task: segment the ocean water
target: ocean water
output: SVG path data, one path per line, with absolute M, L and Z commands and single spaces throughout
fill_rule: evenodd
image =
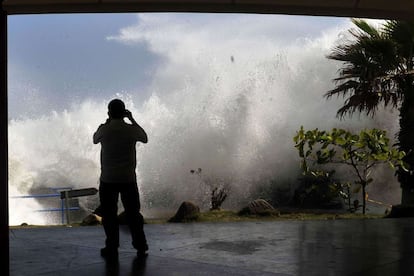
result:
M 114 97 L 122 98 L 137 120 L 148 133 L 150 143 L 137 146 L 137 175 L 144 215 L 156 216 L 158 211 L 175 210 L 183 200 L 195 201 L 204 209 L 208 208 L 210 188 L 216 184 L 230 190 L 225 208 L 238 208 L 253 198 L 258 188 L 270 185 L 289 185 L 296 182 L 299 172 L 299 159 L 292 139 L 299 127 L 327 129 L 338 127 L 357 130 L 367 127 L 385 127 L 392 137 L 398 129 L 397 114 L 387 111 L 375 119 L 358 116 L 344 120 L 336 119 L 336 111 L 344 99 L 325 100 L 322 95 L 333 87 L 332 80 L 336 75 L 339 64 L 326 58 L 327 53 L 343 36 L 348 24 L 327 30 L 311 37 L 302 36 L 280 44 L 277 37 L 245 34 L 211 26 L 195 32 L 184 20 L 171 23 L 166 16 L 140 16 L 139 24 L 125 29 L 106 39 L 123 43 L 145 43 L 151 52 L 160 57 L 162 61 L 149 77 L 151 83 L 141 92 L 113 92 L 111 96 L 77 99 L 66 108 L 39 115 L 11 119 L 9 123 L 9 195 L 14 196 L 44 193 L 53 188 L 71 187 L 75 188 L 98 187 L 99 171 L 99 145 L 93 145 L 92 136 L 98 125 L 106 120 L 106 104 Z M 31 224 L 52 224 L 60 222 L 56 215 L 33 211 L 51 207 L 41 199 L 24 199 L 10 197 L 10 226 L 25 222 Z M 399 202 L 399 188 L 393 174 L 384 169 L 377 172 L 381 180 L 370 193 L 374 199 L 395 203 Z M 99 204 L 96 197 L 80 198 L 80 206 L 85 210 L 93 210 Z M 201 174 L 190 173 L 201 168 Z

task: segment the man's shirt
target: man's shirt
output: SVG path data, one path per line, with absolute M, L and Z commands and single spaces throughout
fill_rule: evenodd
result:
M 127 124 L 121 119 L 112 119 L 110 122 L 100 125 L 93 137 L 94 144 L 101 143 L 101 173 L 100 180 L 106 182 L 136 182 L 136 175 L 135 171 L 136 167 L 136 141 L 143 141 L 145 135 L 139 126 Z

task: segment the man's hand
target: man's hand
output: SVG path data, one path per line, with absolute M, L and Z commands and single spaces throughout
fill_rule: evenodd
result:
M 148 141 L 148 138 L 146 133 L 142 127 L 137 123 L 133 117 L 131 112 L 129 110 L 125 110 L 124 117 L 128 118 L 132 124 L 132 126 L 133 126 L 137 127 L 138 131 L 137 132 L 138 141 L 145 143 L 149 142 Z
M 132 123 L 133 119 L 132 114 L 129 110 L 125 110 L 125 117 L 127 117 Z

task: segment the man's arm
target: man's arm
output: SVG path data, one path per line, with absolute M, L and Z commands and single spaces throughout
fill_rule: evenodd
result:
M 143 143 L 147 143 L 148 141 L 148 137 L 146 133 L 142 127 L 137 123 L 133 117 L 131 112 L 128 110 L 126 110 L 126 117 L 129 119 L 133 126 L 137 128 L 138 132 L 138 141 L 142 142 Z
M 103 136 L 102 129 L 102 128 L 104 125 L 105 124 L 101 124 L 98 128 L 96 132 L 94 133 L 93 138 L 93 143 L 96 144 L 100 143 Z
M 93 138 L 93 142 L 94 144 L 98 144 L 100 141 L 102 137 L 101 128 L 102 125 L 100 125 L 97 131 L 94 133 Z

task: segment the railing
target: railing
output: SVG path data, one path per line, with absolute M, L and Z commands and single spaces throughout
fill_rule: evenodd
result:
M 61 188 L 49 188 L 54 192 L 50 194 L 40 194 L 28 195 L 14 196 L 10 196 L 10 198 L 22 198 L 20 199 L 29 198 L 53 198 L 55 197 L 60 199 L 60 208 L 48 208 L 36 210 L 34 211 L 39 212 L 61 212 L 61 223 L 64 224 L 65 222 L 65 213 L 66 215 L 66 223 L 68 224 L 70 223 L 68 215 L 69 211 L 75 211 L 81 209 L 78 207 L 69 207 L 67 203 L 67 200 L 64 196 L 62 199 L 62 192 L 72 191 L 74 189 L 71 187 L 65 187 Z

